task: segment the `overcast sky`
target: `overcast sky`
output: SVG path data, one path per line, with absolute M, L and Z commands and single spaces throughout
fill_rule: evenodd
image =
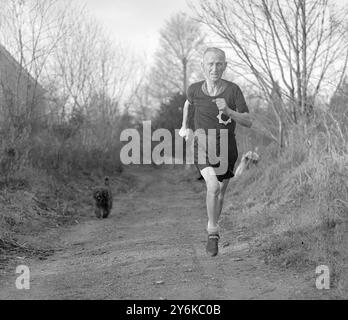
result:
M 144 51 L 149 58 L 157 48 L 158 42 L 159 30 L 161 29 L 165 21 L 173 14 L 179 11 L 190 13 L 186 0 L 79 0 L 87 6 L 98 20 L 103 23 L 114 39 L 128 43 L 132 47 L 139 52 Z M 348 3 L 348 0 L 335 0 L 339 4 Z
M 112 36 L 117 40 L 130 44 L 134 49 L 142 51 L 143 49 L 149 57 L 155 50 L 158 44 L 158 38 L 159 32 L 165 21 L 174 13 L 181 11 L 188 12 L 189 10 L 185 0 L 79 0 L 86 4 L 98 20 L 102 22 L 109 31 Z

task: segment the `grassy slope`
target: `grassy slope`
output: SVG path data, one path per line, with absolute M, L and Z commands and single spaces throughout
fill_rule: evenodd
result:
M 255 243 L 254 247 L 262 256 L 265 263 L 308 274 L 309 279 L 315 281 L 315 268 L 322 264 L 330 266 L 333 290 L 332 297 L 348 297 L 347 261 L 348 225 L 348 153 L 327 152 L 314 143 L 311 149 L 301 142 L 292 144 L 280 159 L 274 160 L 272 146 L 264 152 L 259 166 L 247 172 L 238 180 L 231 184 L 231 189 L 227 197 L 227 211 L 233 219 L 232 227 L 225 225 L 226 229 L 236 226 L 247 231 Z M 71 223 L 76 223 L 80 220 L 91 216 L 92 199 L 90 195 L 92 188 L 100 182 L 100 177 L 82 176 L 75 178 L 56 179 L 38 172 L 29 171 L 21 174 L 22 179 L 13 181 L 12 188 L 0 188 L 0 264 L 13 255 L 38 255 L 43 258 L 51 252 L 40 236 L 43 230 Z M 120 193 L 129 187 L 129 178 L 121 176 L 114 179 Z
M 348 154 L 341 151 L 339 155 L 331 149 L 328 153 L 326 146 L 318 142 L 313 143 L 310 147 L 298 139 L 292 142 L 280 159 L 275 159 L 269 156 L 273 151 L 271 146 L 264 152 L 262 161 L 258 167 L 246 172 L 239 180 L 232 184 L 232 190 L 227 204 L 235 225 L 244 226 L 252 235 L 256 243 L 257 250 L 263 255 L 265 263 L 275 265 L 303 273 L 308 273 L 308 279 L 315 281 L 315 270 L 317 266 L 324 265 L 329 266 L 331 274 L 332 297 L 343 298 L 348 298 L 348 158 Z

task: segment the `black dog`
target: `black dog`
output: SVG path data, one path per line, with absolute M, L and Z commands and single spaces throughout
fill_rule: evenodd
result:
M 113 198 L 110 186 L 110 181 L 108 177 L 106 177 L 104 181 L 104 186 L 96 189 L 93 194 L 93 198 L 95 199 L 95 214 L 98 219 L 107 219 L 110 214 L 112 209 L 113 203 Z

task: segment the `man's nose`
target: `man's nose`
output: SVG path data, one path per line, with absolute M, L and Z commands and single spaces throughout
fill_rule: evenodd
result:
M 214 64 L 212 67 L 212 71 L 215 72 L 217 71 L 217 65 Z

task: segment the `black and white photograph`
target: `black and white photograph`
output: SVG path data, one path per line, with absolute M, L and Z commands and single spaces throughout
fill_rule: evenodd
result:
M 202 318 L 232 314 L 233 307 L 223 301 L 252 300 L 348 300 L 348 0 L 0 0 L 0 300 L 86 300 L 123 302 L 116 314 L 122 319 L 198 316 Z

